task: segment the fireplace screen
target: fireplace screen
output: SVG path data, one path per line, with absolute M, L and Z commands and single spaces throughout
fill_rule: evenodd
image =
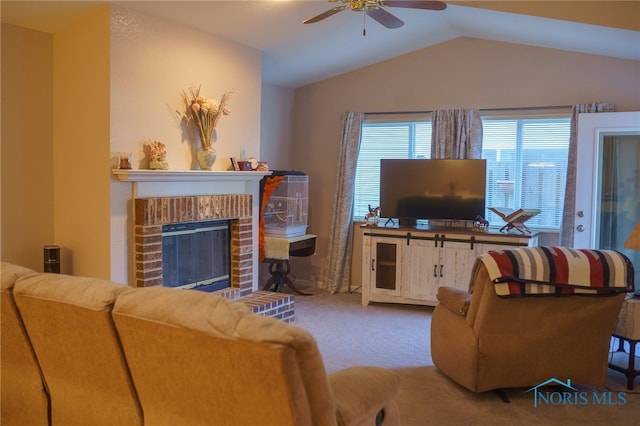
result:
M 163 286 L 171 287 L 190 288 L 207 291 L 215 291 L 230 287 L 230 248 L 229 221 L 207 221 L 205 222 L 183 223 L 164 225 L 162 236 L 162 256 Z

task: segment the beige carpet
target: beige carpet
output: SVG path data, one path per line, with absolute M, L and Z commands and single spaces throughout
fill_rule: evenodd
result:
M 374 365 L 396 370 L 402 376 L 402 384 L 397 400 L 401 414 L 402 424 L 406 426 L 447 425 L 640 425 L 640 379 L 636 379 L 636 387 L 633 392 L 626 390 L 626 379 L 622 374 L 610 370 L 609 379 L 605 388 L 579 386 L 586 402 L 579 400 L 579 404 L 544 404 L 534 407 L 534 395 L 526 389 L 510 389 L 506 393 L 511 403 L 504 403 L 494 392 L 475 394 L 460 387 L 439 372 L 431 362 L 429 343 L 429 330 L 432 307 L 386 304 L 372 304 L 366 307 L 361 306 L 359 294 L 330 294 L 316 288 L 306 288 L 313 296 L 295 296 L 296 319 L 294 325 L 307 329 L 313 334 L 317 341 L 329 372 L 356 365 Z M 594 403 L 594 394 L 597 399 L 607 398 L 612 402 L 621 402 L 624 397 L 624 404 L 608 405 Z

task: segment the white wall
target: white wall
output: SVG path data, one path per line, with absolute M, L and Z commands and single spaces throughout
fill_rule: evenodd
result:
M 292 139 L 293 126 L 292 124 L 294 108 L 294 90 L 282 87 L 270 85 L 263 85 L 262 89 L 261 100 L 262 105 L 261 114 L 261 144 L 260 159 L 268 162 L 269 167 L 273 170 L 286 170 L 294 168 L 295 164 L 292 160 L 291 155 L 292 155 L 291 146 L 295 143 Z
M 218 154 L 213 170 L 227 170 L 230 166 L 229 158 L 240 154 L 243 147 L 249 156 L 260 157 L 261 71 L 260 51 L 223 39 L 114 5 L 112 9 L 111 30 L 111 136 L 110 148 L 112 158 L 119 152 L 132 152 L 132 161 L 134 170 L 145 164 L 143 147 L 146 140 L 159 140 L 167 145 L 167 159 L 170 169 L 186 170 L 195 169 L 193 145 L 184 127 L 184 105 L 180 94 L 192 85 L 201 86 L 201 93 L 209 98 L 219 99 L 226 90 L 233 90 L 230 106 L 231 115 L 222 117 L 217 128 L 217 140 L 212 144 Z M 111 180 L 111 280 L 128 283 L 129 246 L 130 232 L 128 221 L 132 185 Z

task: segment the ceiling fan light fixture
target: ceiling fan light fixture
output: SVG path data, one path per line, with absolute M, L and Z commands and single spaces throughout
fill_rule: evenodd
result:
M 329 0 L 332 1 L 339 1 L 348 4 L 350 9 L 354 11 L 363 11 L 367 12 L 373 9 L 381 7 L 385 7 L 384 2 L 379 0 Z
M 303 23 L 305 24 L 318 22 L 346 9 L 353 11 L 361 11 L 387 28 L 391 29 L 398 28 L 404 25 L 403 22 L 385 9 L 393 7 L 429 10 L 443 10 L 447 7 L 445 2 L 438 1 L 416 0 L 328 0 L 332 3 L 341 4 L 333 8 L 313 17 L 306 19 Z M 363 31 L 364 36 L 367 31 Z

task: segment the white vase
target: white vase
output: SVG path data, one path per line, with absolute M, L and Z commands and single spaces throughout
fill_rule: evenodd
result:
M 213 165 L 215 162 L 217 155 L 215 149 L 210 146 L 209 147 L 197 150 L 197 159 L 201 170 L 211 170 Z

